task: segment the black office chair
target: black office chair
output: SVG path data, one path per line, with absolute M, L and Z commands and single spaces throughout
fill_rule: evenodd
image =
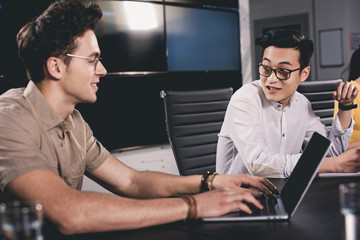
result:
M 333 93 L 337 88 L 338 84 L 343 80 L 340 79 L 336 79 L 332 80 L 307 81 L 306 81 L 299 84 L 297 91 L 301 93 L 307 97 L 311 103 L 313 109 L 316 115 L 320 117 L 321 122 L 329 128 L 332 124 L 334 111 L 334 104 Z
M 188 91 L 161 91 L 160 95 L 164 100 L 165 114 L 166 120 L 167 132 L 174 155 L 179 171 L 180 175 L 204 174 L 207 170 L 215 171 L 216 157 L 216 150 L 218 137 L 217 135 L 220 131 L 228 103 L 233 93 L 233 88 L 225 88 L 223 89 Z

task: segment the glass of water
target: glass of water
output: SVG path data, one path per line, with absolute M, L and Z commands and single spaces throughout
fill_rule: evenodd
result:
M 40 202 L 20 201 L 13 201 L 15 202 L 1 203 L 0 206 L 0 211 L 1 229 L 2 239 L 11 240 L 43 240 L 42 231 L 41 232 L 42 224 L 42 206 Z
M 340 210 L 344 216 L 345 220 L 345 232 L 346 240 L 360 240 L 360 183 L 351 182 L 346 184 L 339 184 Z

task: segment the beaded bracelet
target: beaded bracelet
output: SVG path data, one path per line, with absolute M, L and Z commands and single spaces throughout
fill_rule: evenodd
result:
M 179 197 L 184 200 L 188 206 L 188 211 L 186 219 L 189 219 L 194 220 L 198 218 L 197 213 L 197 206 L 195 198 L 191 195 L 184 195 Z

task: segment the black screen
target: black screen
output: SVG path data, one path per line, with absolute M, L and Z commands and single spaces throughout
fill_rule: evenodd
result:
M 281 192 L 281 198 L 283 201 L 286 209 L 291 215 L 300 202 L 307 189 L 312 181 L 313 177 L 316 175 L 316 171 L 327 152 L 330 142 L 329 140 L 316 132 L 315 131 L 312 137 L 306 147 L 294 169 L 283 188 Z
M 166 36 L 168 55 L 168 71 L 227 71 L 240 70 L 239 22 L 237 11 L 221 11 L 210 9 L 202 9 L 177 6 L 165 6 L 166 20 Z
M 163 7 L 161 4 L 141 2 L 121 1 L 99 1 L 98 3 L 103 11 L 103 16 L 97 26 L 96 33 L 103 58 L 102 62 L 109 73 L 118 72 L 141 71 L 164 71 L 167 69 L 166 62 L 166 49 L 165 45 Z

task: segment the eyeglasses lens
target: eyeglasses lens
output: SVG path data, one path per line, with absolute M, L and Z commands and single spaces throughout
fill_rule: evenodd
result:
M 259 66 L 259 71 L 261 75 L 266 76 L 267 76 L 267 77 L 271 75 L 272 71 L 269 67 L 262 65 Z
M 290 72 L 286 70 L 281 69 L 277 69 L 276 72 L 277 77 L 280 79 L 284 80 L 289 79 L 290 75 Z
M 281 80 L 285 80 L 289 79 L 290 75 L 290 72 L 288 70 L 284 69 L 276 69 L 275 72 L 276 77 Z M 273 70 L 269 67 L 268 66 L 260 65 L 259 68 L 259 73 L 264 76 L 267 77 L 269 77 L 272 73 Z

